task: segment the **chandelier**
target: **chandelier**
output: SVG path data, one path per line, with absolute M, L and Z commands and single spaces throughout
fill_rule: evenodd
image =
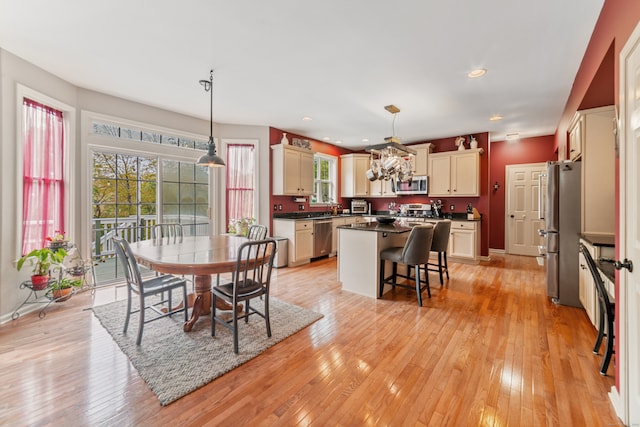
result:
M 364 150 L 370 153 L 370 167 L 366 172 L 367 178 L 371 181 L 392 179 L 403 182 L 412 180 L 413 176 L 412 158 L 416 153 L 416 151 L 400 143 L 400 139 L 395 136 L 395 118 L 400 109 L 394 105 L 388 105 L 383 107 L 394 116 L 392 127 L 392 136 L 385 138 L 385 143 L 366 147 Z

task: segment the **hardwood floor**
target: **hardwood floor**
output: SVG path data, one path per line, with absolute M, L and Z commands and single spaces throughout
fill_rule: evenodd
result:
M 336 279 L 336 258 L 317 261 L 307 266 L 274 270 L 272 294 L 284 300 L 323 313 L 324 318 L 243 365 L 164 408 L 88 308 L 95 302 L 87 291 L 62 304 L 53 304 L 42 321 L 35 312 L 0 327 L 0 425 L 218 425 L 477 426 L 607 426 L 620 425 L 606 394 L 614 384 L 614 363 L 605 378 L 598 374 L 601 358 L 591 353 L 596 333 L 583 310 L 551 304 L 545 295 L 543 271 L 533 258 L 492 254 L 492 261 L 477 266 L 450 263 L 450 280 L 441 288 L 435 273 L 431 273 L 432 299 L 424 298 L 424 307 L 417 307 L 415 292 L 399 288 L 380 301 L 342 291 Z M 115 289 L 99 290 L 95 303 L 105 303 L 115 297 Z

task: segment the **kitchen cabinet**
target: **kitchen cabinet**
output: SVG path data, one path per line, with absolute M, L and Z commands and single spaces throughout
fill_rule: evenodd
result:
M 479 156 L 483 153 L 483 149 L 470 149 L 462 151 L 438 153 L 429 154 L 428 159 L 428 168 L 429 184 L 428 195 L 434 197 L 438 196 L 442 197 L 475 196 L 480 196 L 480 180 L 479 176 L 480 168 L 480 163 Z
M 576 113 L 569 128 L 569 156 L 570 160 L 574 161 L 582 156 L 582 152 L 583 136 L 584 116 L 581 116 L 579 112 Z
M 414 175 L 419 176 L 428 176 L 428 157 L 432 150 L 432 143 L 426 143 L 422 144 L 409 145 L 408 147 L 416 151 L 416 155 L 412 157 L 412 166 L 414 171 Z
M 370 156 L 367 154 L 347 154 L 341 156 L 341 197 L 367 197 L 370 193 L 370 182 L 366 176 L 366 172 L 370 166 Z
M 369 196 L 372 197 L 397 197 L 397 196 L 394 190 L 395 185 L 392 180 L 378 180 L 374 181 L 369 181 Z
M 448 258 L 477 262 L 480 252 L 479 221 L 451 221 L 451 227 L 447 254 Z
M 302 195 L 311 195 L 314 191 L 314 183 L 313 170 L 314 160 L 313 153 L 309 150 L 289 145 L 281 144 L 271 146 L 272 150 L 272 195 L 289 195 L 293 196 Z
M 284 237 L 288 239 L 288 266 L 292 267 L 304 264 L 309 262 L 313 255 L 313 220 L 302 220 L 298 221 L 292 220 L 273 220 L 273 234 Z
M 616 229 L 614 210 L 616 205 L 615 196 L 615 144 L 614 125 L 615 111 L 613 106 L 609 106 L 579 111 L 577 122 L 573 122 L 574 130 L 579 129 L 581 160 L 582 165 L 581 172 L 581 230 L 583 234 L 614 234 Z

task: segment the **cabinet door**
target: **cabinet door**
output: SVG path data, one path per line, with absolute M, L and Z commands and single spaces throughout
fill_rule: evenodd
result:
M 296 230 L 295 235 L 295 262 L 303 260 L 309 260 L 313 255 L 313 232 L 311 228 L 307 229 L 301 230 Z
M 445 155 L 439 156 L 435 155 L 431 155 L 429 158 L 429 183 L 428 194 L 431 196 L 450 196 L 450 179 L 451 167 L 450 163 L 451 155 Z
M 314 163 L 314 157 L 312 153 L 300 153 L 299 168 L 299 172 L 300 194 L 305 195 L 309 195 L 314 193 L 314 177 L 313 173 Z
M 569 137 L 569 144 L 570 152 L 569 154 L 570 160 L 574 160 L 580 157 L 582 153 L 583 135 L 584 118 L 582 117 L 576 121 L 574 127 L 570 130 Z
M 451 166 L 452 170 L 451 194 L 453 196 L 479 196 L 479 153 L 468 153 L 466 154 L 455 154 L 451 156 Z
M 346 223 L 346 219 L 344 218 L 334 218 L 332 221 L 332 249 L 331 253 L 336 255 L 338 248 L 338 235 L 339 231 L 337 228 L 338 226 L 347 224 Z
M 391 180 L 385 181 L 387 180 L 378 180 L 370 182 L 369 193 L 370 197 L 396 197 L 396 193 L 393 190 L 393 185 Z
M 367 196 L 370 194 L 369 189 L 369 181 L 366 176 L 366 172 L 369 168 L 369 157 L 355 157 L 354 177 L 353 175 L 354 183 L 354 196 Z
M 448 255 L 452 257 L 475 259 L 475 230 L 460 230 L 452 228 L 449 241 L 449 251 Z
M 300 194 L 300 176 L 301 172 L 300 165 L 300 153 L 296 151 L 284 150 L 283 154 L 284 158 L 283 164 L 284 166 L 283 174 L 284 182 L 284 193 L 288 195 L 295 195 Z
M 596 325 L 596 311 L 595 290 L 595 286 L 594 282 L 583 255 L 579 252 L 578 256 L 579 264 L 579 298 L 592 324 Z

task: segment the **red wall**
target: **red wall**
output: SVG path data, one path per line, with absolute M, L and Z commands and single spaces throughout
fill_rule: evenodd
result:
M 492 141 L 490 147 L 491 151 L 489 161 L 490 176 L 489 180 L 491 190 L 489 216 L 491 220 L 491 227 L 488 244 L 490 249 L 505 249 L 506 190 L 506 166 L 520 164 L 545 162 L 556 159 L 553 135 L 539 137 L 525 138 L 518 141 Z M 498 190 L 494 191 L 493 186 L 497 182 L 499 186 Z

